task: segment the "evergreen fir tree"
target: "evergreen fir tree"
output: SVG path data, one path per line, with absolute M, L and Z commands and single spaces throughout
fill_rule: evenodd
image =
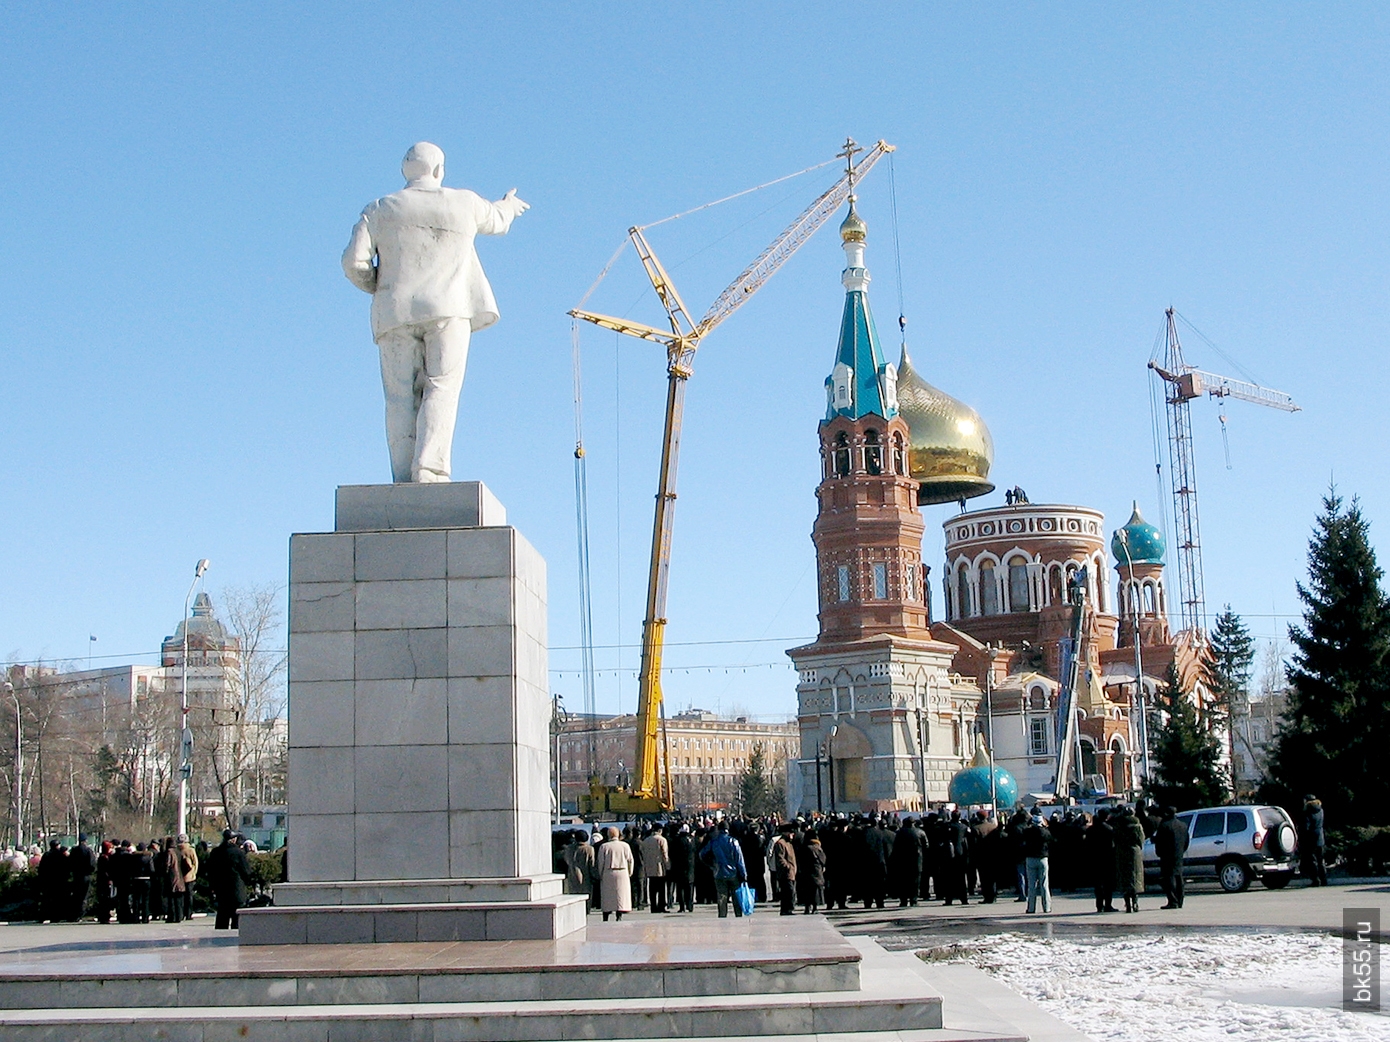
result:
M 743 813 L 758 816 L 773 813 L 781 809 L 774 802 L 773 788 L 768 775 L 764 744 L 759 742 L 755 744 L 746 767 L 739 777 L 738 782 L 739 802 Z
M 1243 620 L 1227 605 L 1217 617 L 1210 638 L 1210 656 L 1205 663 L 1206 685 L 1211 697 L 1205 709 L 1203 720 L 1209 731 L 1224 731 L 1230 763 L 1230 788 L 1233 793 L 1237 789 L 1233 729 L 1233 717 L 1248 700 L 1248 690 L 1255 653 L 1254 642 Z
M 1315 794 L 1324 802 L 1329 827 L 1390 822 L 1390 682 L 1390 606 L 1380 582 L 1383 575 L 1369 541 L 1369 527 L 1355 498 L 1347 508 L 1333 488 L 1325 498 L 1309 546 L 1309 581 L 1296 587 L 1304 604 L 1303 625 L 1288 628 L 1295 652 L 1286 674 L 1290 683 L 1289 700 L 1270 760 L 1271 783 L 1263 795 L 1287 806 L 1298 806 L 1305 794 Z
M 1220 745 L 1217 739 L 1199 720 L 1189 693 L 1184 692 L 1176 664 L 1169 665 L 1165 691 L 1160 694 L 1158 707 L 1164 718 L 1155 731 L 1151 752 L 1156 762 L 1149 793 L 1161 804 L 1173 806 L 1180 810 L 1220 805 L 1227 799 L 1228 791 L 1219 763 Z

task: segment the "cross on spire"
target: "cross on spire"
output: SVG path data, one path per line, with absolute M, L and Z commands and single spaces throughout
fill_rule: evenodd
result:
M 852 138 L 847 136 L 843 149 L 836 157 L 845 158 L 846 168 L 846 174 L 849 180 L 850 196 L 853 200 L 854 177 L 853 156 L 864 150 Z

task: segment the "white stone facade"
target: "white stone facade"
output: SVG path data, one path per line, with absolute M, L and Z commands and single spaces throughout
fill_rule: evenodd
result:
M 914 810 L 922 808 L 923 788 L 928 802 L 946 801 L 950 779 L 970 758 L 981 694 L 974 682 L 949 672 L 956 647 L 932 641 L 913 641 L 885 636 L 858 642 L 855 646 L 805 647 L 788 652 L 798 668 L 798 709 L 800 733 L 801 810 L 817 810 L 817 769 L 820 773 L 820 809 L 825 811 Z M 835 774 L 832 799 L 830 758 Z

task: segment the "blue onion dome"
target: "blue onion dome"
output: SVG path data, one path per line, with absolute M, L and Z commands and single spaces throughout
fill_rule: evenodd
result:
M 1159 529 L 1144 520 L 1135 501 L 1130 521 L 1112 537 L 1111 550 L 1117 568 L 1131 561 L 1135 564 L 1162 564 L 1166 547 L 1164 538 Z M 1120 532 L 1126 533 L 1123 540 Z
M 977 749 L 971 764 L 959 771 L 952 777 L 948 791 L 950 802 L 963 806 L 994 804 L 997 809 L 1014 807 L 1018 801 L 1018 785 L 1012 774 L 1003 768 L 996 766 L 992 767 L 981 736 L 977 742 Z M 991 770 L 993 774 L 993 794 L 991 790 Z

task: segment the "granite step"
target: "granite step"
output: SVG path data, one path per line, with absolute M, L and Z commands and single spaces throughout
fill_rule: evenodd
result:
M 0 1034 L 9 1042 L 52 1042 L 54 1038 L 133 1042 L 167 1039 L 182 1042 L 430 1042 L 556 1042 L 586 1039 L 692 1039 L 914 1032 L 942 1029 L 942 997 L 913 969 L 911 955 L 883 953 L 864 958 L 859 991 L 634 998 L 580 998 L 482 1002 L 386 1002 L 326 1005 L 45 1008 L 14 1009 L 0 1013 Z M 959 1033 L 925 1037 L 1000 1038 L 1017 1036 Z
M 0 1009 L 352 1005 L 391 1003 L 489 1002 L 848 992 L 859 989 L 861 952 L 820 919 L 758 917 L 742 920 L 653 918 L 647 922 L 591 923 L 587 936 L 559 941 L 241 946 L 230 936 L 53 946 L 18 954 L 0 966 Z

